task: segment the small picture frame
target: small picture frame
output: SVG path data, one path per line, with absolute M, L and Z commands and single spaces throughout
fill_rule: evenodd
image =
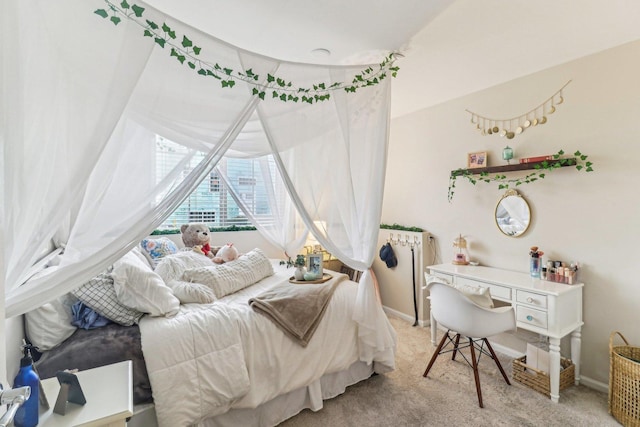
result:
M 86 400 L 77 376 L 73 372 L 65 371 L 58 371 L 56 375 L 60 386 L 60 390 L 54 407 L 53 412 L 60 415 L 65 415 L 67 407 L 67 402 L 69 402 L 80 405 L 86 405 Z
M 469 169 L 487 167 L 487 152 L 474 152 L 472 153 L 468 153 L 467 158 L 467 168 Z
M 323 276 L 323 253 L 314 253 L 307 255 L 307 272 L 314 274 L 317 279 L 321 279 Z

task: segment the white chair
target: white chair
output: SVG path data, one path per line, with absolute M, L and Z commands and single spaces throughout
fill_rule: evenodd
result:
M 482 396 L 478 371 L 478 362 L 483 353 L 494 360 L 507 384 L 511 384 L 495 353 L 486 337 L 516 329 L 515 313 L 512 306 L 489 308 L 478 305 L 472 301 L 460 291 L 450 285 L 437 282 L 428 283 L 427 288 L 430 294 L 432 316 L 436 322 L 447 330 L 434 353 L 423 375 L 426 378 L 438 355 L 445 353 L 453 352 L 452 357 L 453 361 L 461 349 L 469 347 L 471 355 L 471 364 L 464 353 L 460 352 L 464 359 L 473 369 L 479 405 L 483 407 Z M 468 340 L 468 344 L 460 344 L 461 335 Z M 447 344 L 453 344 L 453 349 L 446 350 Z M 480 351 L 476 358 L 476 350 Z

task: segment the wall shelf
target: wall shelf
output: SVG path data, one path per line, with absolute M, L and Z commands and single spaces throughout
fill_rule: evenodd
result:
M 563 158 L 565 159 L 550 160 L 526 163 L 509 164 L 500 166 L 492 166 L 480 168 L 460 169 L 451 171 L 451 176 L 474 175 L 478 175 L 484 173 L 500 173 L 525 170 L 540 169 L 542 168 L 536 168 L 536 164 L 542 167 L 543 162 L 552 166 L 556 164 L 561 165 L 558 167 L 575 166 L 577 162 L 576 158 Z

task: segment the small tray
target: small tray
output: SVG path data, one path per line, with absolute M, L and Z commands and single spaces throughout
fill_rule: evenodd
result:
M 295 280 L 294 276 L 290 277 L 289 281 L 290 283 L 299 284 L 316 284 L 323 283 L 331 279 L 333 276 L 327 273 L 324 273 L 322 278 L 320 279 L 310 280 L 306 280 L 298 281 L 300 280 Z

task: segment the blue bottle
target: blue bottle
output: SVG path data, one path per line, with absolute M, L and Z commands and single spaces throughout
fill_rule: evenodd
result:
M 23 345 L 24 356 L 20 363 L 20 369 L 14 380 L 14 388 L 26 386 L 30 386 L 31 392 L 29 399 L 20 406 L 17 411 L 14 418 L 14 423 L 15 427 L 36 427 L 39 421 L 39 378 L 33 366 L 33 361 L 31 355 L 31 345 Z

